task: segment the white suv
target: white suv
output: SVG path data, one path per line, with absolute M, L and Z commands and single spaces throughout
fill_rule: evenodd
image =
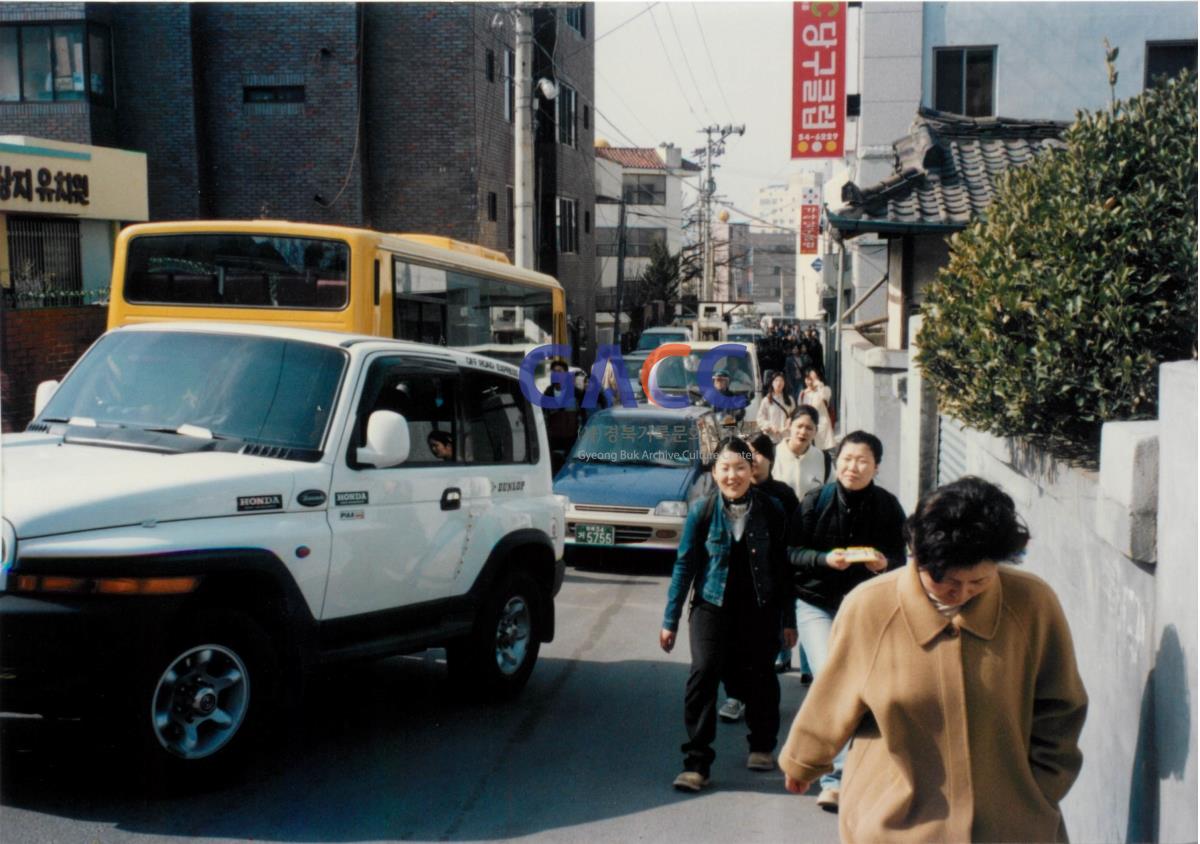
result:
M 563 579 L 564 501 L 553 495 L 543 417 L 523 397 L 515 368 L 493 360 L 420 344 L 308 330 L 192 323 L 135 326 L 108 332 L 82 357 L 61 384 L 40 387 L 38 414 L 26 432 L 3 438 L 3 567 L 0 571 L 0 709 L 54 713 L 122 712 L 153 755 L 181 773 L 207 772 L 248 744 L 306 669 L 342 660 L 407 653 L 445 645 L 451 673 L 495 697 L 517 692 L 529 678 L 540 646 L 554 636 L 554 599 Z

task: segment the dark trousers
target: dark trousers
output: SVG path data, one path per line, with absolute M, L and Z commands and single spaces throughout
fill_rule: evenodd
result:
M 748 602 L 737 602 L 730 606 L 720 607 L 698 600 L 692 607 L 689 618 L 689 635 L 692 663 L 685 694 L 685 726 L 689 740 L 682 746 L 686 770 L 699 772 L 707 776 L 715 755 L 712 746 L 716 731 L 718 687 L 723 677 L 740 678 L 736 685 L 746 706 L 749 748 L 751 752 L 771 752 L 776 747 L 779 727 L 780 688 L 773 662 L 778 651 L 779 612 L 775 607 L 759 608 Z

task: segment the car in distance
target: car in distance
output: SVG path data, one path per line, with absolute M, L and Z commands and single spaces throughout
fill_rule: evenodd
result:
M 726 339 L 731 342 L 738 342 L 755 343 L 759 342 L 765 337 L 765 333 L 761 329 L 736 327 L 729 329 L 726 335 Z
M 692 333 L 688 328 L 681 326 L 662 326 L 645 329 L 640 336 L 635 351 L 640 352 L 650 352 L 659 346 L 667 343 L 682 342 L 690 342 L 692 338 Z
M 617 406 L 595 412 L 589 419 L 566 462 L 555 478 L 553 491 L 568 498 L 566 544 L 572 548 L 674 551 L 677 547 L 689 503 L 712 487 L 708 466 L 721 432 L 711 410 L 702 406 L 670 411 L 654 407 L 628 408 Z
M 750 343 L 723 341 L 694 341 L 689 344 L 691 349 L 688 356 L 669 356 L 660 361 L 655 368 L 652 382 L 664 394 L 670 396 L 687 395 L 694 404 L 705 404 L 704 392 L 697 379 L 703 358 L 717 347 L 735 346 L 745 350 L 745 355 L 731 354 L 718 357 L 713 366 L 713 372 L 724 369 L 730 376 L 729 388 L 732 393 L 745 397 L 747 404 L 745 408 L 743 426 L 747 427 L 756 417 L 758 407 L 764 393 L 755 344 Z
M 554 598 L 562 581 L 564 502 L 552 494 L 545 424 L 521 393 L 514 367 L 480 356 L 402 341 L 301 329 L 193 322 L 149 324 L 116 329 L 99 338 L 60 383 L 39 386 L 37 414 L 25 433 L 4 436 L 3 555 L 0 583 L 0 709 L 21 712 L 105 716 L 105 725 L 125 724 L 164 778 L 214 775 L 252 743 L 307 670 L 342 661 L 407 653 L 445 645 L 451 675 L 489 696 L 506 697 L 526 684 L 542 644 L 554 637 Z

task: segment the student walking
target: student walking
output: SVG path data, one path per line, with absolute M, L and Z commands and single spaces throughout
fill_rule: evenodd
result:
M 902 566 L 904 558 L 903 524 L 906 515 L 895 497 L 873 483 L 884 451 L 878 438 L 868 432 L 856 431 L 847 435 L 838 446 L 835 463 L 835 480 L 807 493 L 789 527 L 788 554 L 795 572 L 796 604 L 798 637 L 812 671 L 815 686 L 830 661 L 829 640 L 834 618 L 844 598 L 853 588 L 884 571 Z M 832 771 L 822 776 L 818 805 L 829 811 L 838 810 L 844 750 L 836 751 Z
M 689 507 L 669 588 L 659 642 L 665 652 L 673 650 L 685 601 L 690 593 L 689 636 L 692 664 L 685 691 L 684 716 L 687 739 L 683 746 L 684 768 L 672 784 L 679 790 L 697 792 L 709 785 L 717 718 L 717 693 L 720 682 L 733 666 L 742 666 L 749 750 L 745 765 L 752 770 L 774 770 L 779 721 L 779 682 L 771 664 L 777 649 L 781 611 L 789 640 L 795 641 L 794 609 L 787 597 L 788 570 L 784 546 L 785 528 L 782 511 L 770 496 L 752 487 L 753 456 L 745 442 L 733 436 L 722 441 L 716 450 L 713 474 L 716 490 Z
M 1087 696 L 1079 676 L 1070 631 L 1055 594 L 1042 579 L 1013 569 L 1030 538 L 1009 496 L 996 485 L 969 476 L 924 496 L 904 529 L 910 555 L 907 566 L 871 581 L 848 597 L 840 609 L 827 660 L 796 717 L 780 757 L 788 791 L 802 794 L 814 778 L 831 768 L 834 755 L 853 737 L 839 822 L 842 841 L 988 841 L 1067 842 L 1060 806 L 1083 764 L 1078 741 L 1086 716 Z

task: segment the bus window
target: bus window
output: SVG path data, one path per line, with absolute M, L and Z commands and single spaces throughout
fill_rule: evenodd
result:
M 395 257 L 393 275 L 396 336 L 403 339 L 442 343 L 454 347 L 511 346 L 528 347 L 554 342 L 552 291 L 494 278 L 487 278 L 464 272 L 419 265 Z
M 175 304 L 339 310 L 347 305 L 348 291 L 349 247 L 343 242 L 306 238 L 227 233 L 215 234 L 190 233 L 185 235 L 157 235 L 132 238 L 128 246 L 124 292 L 125 301 L 137 304 Z

